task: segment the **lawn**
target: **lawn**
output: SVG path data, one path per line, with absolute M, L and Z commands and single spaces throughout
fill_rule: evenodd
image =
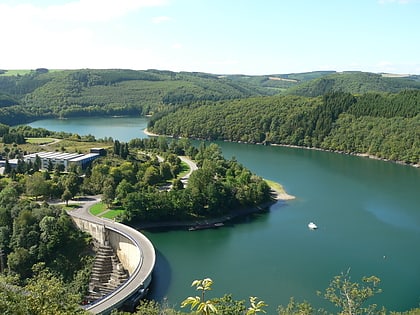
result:
M 125 212 L 125 210 L 121 209 L 112 209 L 107 211 L 101 215 L 101 217 L 109 219 L 114 219 Z
M 89 210 L 89 211 L 92 215 L 96 216 L 101 213 L 107 210 L 107 208 L 105 204 L 101 202 L 94 204 Z
M 26 138 L 26 142 L 28 143 L 41 145 L 51 143 L 57 140 L 53 138 Z
M 178 178 L 182 178 L 183 177 L 188 173 L 190 169 L 187 163 L 186 163 L 182 161 L 181 162 L 181 169 L 179 175 L 178 173 Z
M 270 180 L 264 179 L 271 188 L 277 191 L 282 193 L 286 193 L 283 186 L 280 184 L 276 182 Z
M 19 70 L 5 70 L 6 72 L 2 74 L 0 74 L 0 76 L 10 76 L 23 75 L 28 74 L 33 70 L 21 69 Z
M 107 207 L 105 203 L 100 202 L 98 203 L 93 205 L 89 210 L 90 213 L 95 216 L 98 216 L 109 219 L 114 219 L 125 212 L 125 210 L 121 208 L 110 209 L 108 208 Z

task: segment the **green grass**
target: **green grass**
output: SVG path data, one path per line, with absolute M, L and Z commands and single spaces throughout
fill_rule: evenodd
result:
M 101 202 L 98 203 L 93 205 L 89 210 L 89 211 L 92 215 L 96 216 L 101 213 L 108 209 L 107 208 L 105 204 Z
M 34 69 L 16 69 L 12 70 L 0 69 L 6 71 L 5 73 L 0 74 L 0 76 L 13 76 L 22 75 L 22 76 L 30 73 L 36 70 Z M 48 72 L 54 72 L 61 71 L 63 70 L 57 69 L 48 69 Z
M 77 209 L 82 205 L 76 204 L 70 204 L 66 206 L 65 204 L 63 207 L 63 209 L 67 211 L 71 211 L 72 210 Z
M 21 69 L 19 70 L 4 70 L 7 71 L 3 74 L 0 74 L 0 76 L 11 76 L 22 75 L 29 74 L 32 70 L 25 69 Z
M 114 219 L 125 212 L 125 210 L 121 208 L 109 209 L 103 202 L 99 202 L 99 203 L 93 205 L 89 210 L 89 212 L 93 215 L 98 216 L 109 219 Z
M 271 188 L 277 191 L 282 193 L 286 193 L 283 186 L 280 184 L 276 182 L 270 180 L 264 179 Z
M 39 144 L 45 144 L 50 143 L 55 141 L 55 139 L 53 138 L 27 138 L 26 141 L 28 143 L 41 145 Z
M 109 219 L 114 219 L 118 216 L 124 213 L 126 211 L 122 209 L 112 209 L 107 211 L 101 216 L 101 217 Z
M 183 177 L 188 173 L 190 169 L 187 163 L 186 163 L 182 161 L 181 162 L 181 169 L 179 175 L 178 173 L 178 178 L 182 178 Z

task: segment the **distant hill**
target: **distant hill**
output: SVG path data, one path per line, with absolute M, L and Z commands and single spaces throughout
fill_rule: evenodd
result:
M 88 69 L 76 70 L 49 71 L 45 69 L 39 69 L 23 74 L 9 75 L 6 71 L 0 78 L 0 107 L 3 103 L 9 107 L 0 109 L 0 122 L 13 125 L 44 117 L 65 117 L 103 115 L 142 115 L 156 112 L 165 107 L 200 101 L 213 101 L 243 98 L 260 95 L 271 95 L 277 92 L 259 85 L 233 80 L 213 74 L 151 70 L 141 71 L 117 69 L 103 70 L 92 70 Z
M 290 88 L 298 85 L 304 82 L 315 79 L 323 77 L 330 74 L 337 73 L 334 71 L 315 71 L 313 72 L 282 74 L 260 75 L 256 76 L 238 75 L 227 75 L 226 77 L 232 80 L 274 90 L 280 93 L 285 91 Z
M 362 94 L 370 92 L 385 92 L 396 93 L 408 89 L 420 89 L 420 82 L 418 76 L 393 76 L 385 74 L 378 74 L 363 72 L 345 72 L 341 73 L 333 73 L 311 80 L 300 83 L 288 89 L 285 93 L 290 94 L 313 97 L 320 96 L 332 92 L 344 92 L 354 94 Z
M 148 128 L 151 132 L 178 137 L 184 137 L 209 140 L 224 140 L 237 142 L 290 145 L 319 148 L 349 153 L 367 154 L 386 159 L 414 164 L 418 164 L 420 160 L 420 90 L 406 90 L 398 93 L 376 93 L 372 92 L 355 96 L 349 93 L 335 92 L 316 97 L 289 95 L 279 95 L 264 97 L 253 97 L 245 99 L 220 101 L 210 104 L 198 104 L 180 107 L 172 111 L 153 116 L 149 121 Z
M 394 93 L 408 89 L 420 89 L 420 76 L 402 77 L 398 75 L 351 72 L 320 71 L 301 73 L 277 74 L 253 76 L 241 75 L 223 75 L 195 72 L 176 72 L 160 70 L 144 70 L 114 69 L 97 70 L 93 69 L 69 70 L 51 70 L 40 68 L 35 70 L 0 70 L 0 123 L 14 125 L 42 118 L 113 115 L 146 115 L 175 109 L 179 106 L 218 101 L 242 99 L 259 96 L 270 96 L 278 94 L 289 94 L 313 97 L 336 91 L 360 94 L 371 92 L 385 92 Z

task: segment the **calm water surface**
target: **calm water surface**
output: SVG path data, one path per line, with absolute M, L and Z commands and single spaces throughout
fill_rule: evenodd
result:
M 333 277 L 350 268 L 352 279 L 358 282 L 362 276 L 375 275 L 381 278 L 383 292 L 373 301 L 391 310 L 402 311 L 420 305 L 420 169 L 362 158 L 309 150 L 278 147 L 269 147 L 220 142 L 223 152 L 227 158 L 234 157 L 260 176 L 282 183 L 288 192 L 296 196 L 296 200 L 277 203 L 270 208 L 268 213 L 244 218 L 217 230 L 206 230 L 190 232 L 184 230 L 160 231 L 144 231 L 156 247 L 158 258 L 152 289 L 152 297 L 159 299 L 166 299 L 169 305 L 178 305 L 186 297 L 196 293 L 190 285 L 193 280 L 211 277 L 214 281 L 213 290 L 209 296 L 221 296 L 226 293 L 231 293 L 235 299 L 246 299 L 250 296 L 257 296 L 269 304 L 268 313 L 273 315 L 278 305 L 287 303 L 291 296 L 300 301 L 307 300 L 316 307 L 329 306 L 315 293 L 325 289 Z M 124 141 L 137 137 L 146 137 L 142 132 L 148 122 L 144 119 L 103 118 L 99 119 L 49 120 L 34 122 L 31 126 L 83 134 L 90 133 L 99 138 L 109 136 Z M 306 225 L 313 220 L 320 229 L 311 232 Z
M 40 120 L 29 124 L 29 126 L 36 128 L 45 128 L 52 131 L 62 131 L 72 133 L 76 133 L 80 135 L 94 135 L 98 140 L 99 138 L 112 137 L 114 140 L 127 141 L 134 138 L 143 138 L 147 137 L 143 131 L 147 126 L 147 119 L 143 118 L 115 117 L 111 118 L 96 117 L 95 118 L 53 119 Z

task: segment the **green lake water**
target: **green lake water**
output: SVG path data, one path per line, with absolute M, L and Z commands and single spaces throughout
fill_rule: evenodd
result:
M 197 293 L 189 286 L 193 280 L 211 277 L 215 283 L 209 297 L 217 297 L 230 292 L 235 299 L 247 299 L 255 295 L 269 304 L 268 313 L 273 315 L 278 305 L 286 305 L 291 296 L 300 301 L 306 300 L 316 307 L 330 307 L 316 292 L 325 289 L 333 277 L 349 269 L 353 281 L 359 281 L 362 276 L 376 275 L 380 278 L 383 291 L 372 301 L 384 306 L 389 310 L 403 311 L 420 305 L 420 170 L 412 167 L 357 157 L 311 150 L 218 142 L 225 156 L 235 158 L 259 176 L 282 183 L 288 193 L 297 196 L 295 200 L 273 204 L 267 213 L 241 218 L 219 229 L 195 231 L 179 230 L 144 231 L 153 243 L 158 255 L 151 291 L 152 297 L 178 306 L 183 299 Z M 138 137 L 143 138 L 147 120 L 142 118 L 63 119 L 33 122 L 31 126 L 77 133 L 94 135 L 98 138 L 110 136 L 121 141 Z M 306 226 L 311 220 L 318 225 L 318 230 L 312 231 Z

